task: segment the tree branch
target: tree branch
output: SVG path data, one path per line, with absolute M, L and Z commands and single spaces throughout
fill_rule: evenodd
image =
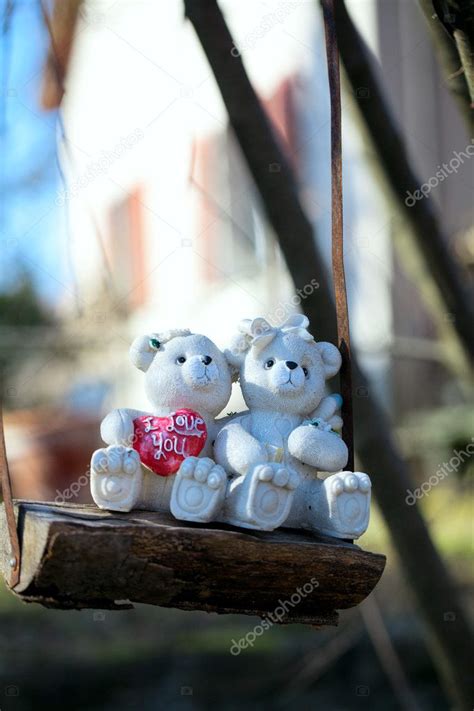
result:
M 473 116 L 471 108 L 471 101 L 465 72 L 454 42 L 450 37 L 435 11 L 432 0 L 417 0 L 420 8 L 427 22 L 442 71 L 445 84 L 450 90 L 467 125 L 468 131 L 471 132 Z
M 369 100 L 359 103 L 361 115 L 375 148 L 377 157 L 391 191 L 403 217 L 409 225 L 418 251 L 427 265 L 448 312 L 455 319 L 453 324 L 470 362 L 474 357 L 474 303 L 471 291 L 463 285 L 467 283 L 467 277 L 463 272 L 448 248 L 446 236 L 442 232 L 439 221 L 432 204 L 428 199 L 419 199 L 409 206 L 405 202 L 408 191 L 411 195 L 418 190 L 423 182 L 412 169 L 402 137 L 389 109 L 371 62 L 367 47 L 355 27 L 342 0 L 336 3 L 336 25 L 340 52 L 347 76 L 354 91 L 361 87 L 368 90 Z

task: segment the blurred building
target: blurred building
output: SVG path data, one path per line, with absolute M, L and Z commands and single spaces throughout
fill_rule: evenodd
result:
M 57 12 L 64 48 L 61 59 L 66 91 L 63 100 L 65 136 L 60 153 L 67 181 L 57 200 L 70 214 L 72 255 L 77 287 L 76 297 L 66 297 L 63 309 L 71 314 L 71 330 L 97 336 L 97 349 L 82 362 L 82 370 L 111 383 L 109 404 L 145 405 L 140 376 L 127 364 L 127 344 L 140 332 L 182 325 L 206 332 L 223 346 L 240 318 L 262 315 L 276 322 L 295 309 L 294 290 L 275 241 L 264 219 L 257 194 L 229 126 L 220 95 L 192 27 L 183 19 L 183 4 L 98 0 L 79 4 L 77 15 Z M 412 386 L 444 379 L 434 348 L 432 359 L 428 340 L 435 337 L 434 328 L 416 290 L 394 258 L 391 242 L 401 228 L 395 213 L 388 211 L 380 181 L 372 174 L 372 156 L 357 121 L 354 103 L 370 100 L 363 86 L 354 95 L 344 94 L 344 172 L 346 257 L 353 338 L 386 406 L 394 406 L 392 374 L 411 385 L 402 391 L 397 387 L 395 401 L 399 411 L 439 402 L 441 392 Z M 228 1 L 221 4 L 250 77 L 300 178 L 302 200 L 315 226 L 315 236 L 328 262 L 330 254 L 330 189 L 329 102 L 323 32 L 315 3 L 305 1 L 238 3 Z M 397 119 L 401 122 L 415 166 L 423 181 L 433 174 L 457 135 L 460 149 L 468 143 L 463 128 L 440 77 L 424 21 L 416 7 L 406 3 L 366 0 L 348 3 L 363 36 L 382 67 L 387 94 Z M 442 205 L 447 234 L 454 235 L 467 226 L 469 200 L 460 184 L 468 181 L 469 165 L 464 172 L 441 184 L 432 198 Z M 62 98 L 54 72 L 49 71 L 43 94 L 46 106 Z M 419 361 L 411 340 L 427 345 Z M 82 322 L 77 320 L 77 302 L 85 315 Z

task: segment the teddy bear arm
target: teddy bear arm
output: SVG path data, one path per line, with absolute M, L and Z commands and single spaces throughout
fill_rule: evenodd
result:
M 133 420 L 148 413 L 139 410 L 122 408 L 114 410 L 107 415 L 102 422 L 100 430 L 102 439 L 106 444 L 111 445 L 120 444 L 128 446 L 132 446 L 132 439 L 134 432 Z
M 322 431 L 317 428 L 310 425 L 303 425 L 295 429 L 290 435 L 288 441 L 288 447 L 290 454 L 301 462 L 322 471 L 333 472 L 341 470 L 347 463 L 348 455 L 348 451 L 346 446 L 342 439 L 334 432 Z
M 323 398 L 315 410 L 310 414 L 310 419 L 320 418 L 328 422 L 335 416 L 336 416 L 340 409 L 342 399 L 337 395 L 330 395 Z
M 224 426 L 220 431 L 216 439 L 214 447 L 215 461 L 225 468 L 228 473 L 237 474 L 246 474 L 250 467 L 256 464 L 268 461 L 268 455 L 264 446 L 244 428 L 240 422 L 233 422 Z

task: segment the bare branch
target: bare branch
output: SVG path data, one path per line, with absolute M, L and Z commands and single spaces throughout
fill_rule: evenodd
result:
M 418 251 L 427 265 L 448 313 L 452 316 L 454 326 L 468 358 L 472 362 L 474 355 L 474 302 L 472 292 L 465 286 L 467 279 L 447 245 L 449 241 L 442 232 L 439 219 L 430 200 L 417 200 L 411 207 L 406 204 L 407 191 L 412 194 L 418 190 L 423 182 L 415 173 L 411 166 L 402 136 L 389 109 L 365 44 L 354 25 L 342 0 L 336 3 L 336 24 L 341 57 L 348 77 L 354 91 L 363 86 L 368 92 L 370 99 L 359 104 L 362 117 L 376 151 L 379 163 L 401 213 L 409 226 Z
M 444 26 L 435 10 L 432 0 L 417 0 L 427 22 L 443 75 L 443 81 L 450 90 L 467 125 L 468 131 L 472 130 L 473 113 L 471 107 L 471 101 L 465 72 L 458 52 L 455 43 Z

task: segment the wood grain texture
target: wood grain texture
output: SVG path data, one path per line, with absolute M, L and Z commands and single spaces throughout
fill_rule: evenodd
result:
M 23 552 L 21 578 L 14 592 L 23 600 L 61 609 L 125 609 L 138 602 L 190 610 L 266 616 L 286 601 L 288 612 L 282 622 L 299 622 L 320 625 L 337 625 L 337 611 L 357 605 L 374 589 L 384 569 L 386 557 L 364 551 L 350 543 L 288 530 L 269 532 L 246 531 L 228 526 L 190 524 L 161 513 L 137 511 L 129 514 L 106 513 L 92 506 L 62 505 L 21 501 L 16 503 Z M 293 606 L 287 601 L 314 577 L 318 585 Z M 7 535 L 3 506 L 0 510 L 0 540 L 3 547 Z M 5 576 L 5 559 L 0 556 L 0 566 Z

